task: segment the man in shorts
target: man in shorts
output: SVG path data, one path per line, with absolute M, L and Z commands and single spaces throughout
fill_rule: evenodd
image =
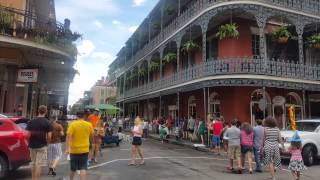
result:
M 46 166 L 47 164 L 47 149 L 48 141 L 50 141 L 52 133 L 51 134 L 52 129 L 48 119 L 45 117 L 47 113 L 47 107 L 42 105 L 38 107 L 38 116 L 30 121 L 27 126 L 26 130 L 28 131 L 30 153 L 31 163 L 32 180 L 39 180 L 41 175 L 41 166 Z
M 84 120 L 85 116 L 85 112 L 81 111 L 77 113 L 77 115 L 78 119 L 70 124 L 68 128 L 67 134 L 66 145 L 66 154 L 70 154 L 70 167 L 71 171 L 70 176 L 70 180 L 73 180 L 76 172 L 78 169 L 80 172 L 80 179 L 83 180 L 87 179 L 86 176 L 86 172 L 88 164 L 88 158 L 90 141 L 90 139 L 92 143 L 93 131 L 93 129 L 92 124 Z
M 214 150 L 214 152 L 218 152 L 216 153 L 220 154 L 220 149 L 221 139 L 220 139 L 223 129 L 223 125 L 220 118 L 216 118 L 218 119 L 212 124 L 212 143 Z
M 228 168 L 231 172 L 232 171 L 234 170 L 233 166 L 234 160 L 237 160 L 238 166 L 238 173 L 240 174 L 242 173 L 241 162 L 240 153 L 241 149 L 240 142 L 240 129 L 236 127 L 238 122 L 236 119 L 231 122 L 231 127 L 227 129 L 224 135 L 224 139 L 228 141 L 228 155 L 230 160 L 230 164 Z

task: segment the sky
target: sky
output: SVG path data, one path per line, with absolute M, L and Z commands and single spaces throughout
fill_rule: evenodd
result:
M 78 52 L 79 52 L 77 61 L 74 68 L 78 70 L 81 74 L 76 76 L 73 82 L 70 86 L 69 95 L 69 105 L 74 104 L 78 99 L 82 97 L 85 90 L 90 90 L 94 83 L 103 76 L 106 76 L 108 71 L 108 67 L 115 58 L 118 52 L 124 45 L 127 40 L 140 24 L 156 4 L 159 0 L 55 0 L 56 12 L 57 21 L 63 22 L 65 18 L 71 19 L 71 29 L 82 34 L 83 36 L 82 40 L 77 41 Z

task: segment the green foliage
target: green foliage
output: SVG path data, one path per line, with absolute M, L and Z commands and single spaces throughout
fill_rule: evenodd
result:
M 222 25 L 219 28 L 218 32 L 216 34 L 217 38 L 218 36 L 220 40 L 226 38 L 235 38 L 239 36 L 238 25 L 237 27 L 236 23 L 230 23 Z
M 171 15 L 175 13 L 175 9 L 172 7 L 168 6 L 165 8 L 165 12 L 169 15 Z
M 292 36 L 287 27 L 288 26 L 280 26 L 280 27 L 273 31 L 272 34 L 273 39 L 278 40 L 276 39 L 283 38 L 290 38 Z
M 312 46 L 319 44 L 320 46 L 320 32 L 319 34 L 315 34 L 311 36 L 308 38 L 308 42 L 310 45 L 310 46 L 314 47 Z
M 176 60 L 177 58 L 177 57 L 176 53 L 167 53 L 163 58 L 163 63 L 164 65 Z
M 200 48 L 201 47 L 192 40 L 187 41 L 183 46 L 182 49 L 183 52 L 187 52 L 187 53 L 191 52 Z
M 156 61 L 152 61 L 150 64 L 149 70 L 150 72 L 154 72 L 158 70 L 159 70 L 160 66 L 159 60 L 154 60 Z
M 138 73 L 140 77 L 144 76 L 143 77 L 147 75 L 147 70 L 143 68 L 141 68 Z
M 4 32 L 9 29 L 12 29 L 13 25 L 14 15 L 12 12 L 8 11 L 3 8 L 0 7 L 0 29 L 3 33 Z

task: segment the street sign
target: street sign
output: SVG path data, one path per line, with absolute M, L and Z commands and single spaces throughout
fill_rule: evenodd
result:
M 19 69 L 18 71 L 17 82 L 22 83 L 36 83 L 38 80 L 38 69 Z

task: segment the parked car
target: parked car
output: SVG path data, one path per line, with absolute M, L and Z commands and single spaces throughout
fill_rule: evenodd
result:
M 27 164 L 30 160 L 28 145 L 27 136 L 27 132 L 24 128 L 26 127 L 28 119 L 19 118 L 21 119 L 13 118 L 0 118 L 0 179 L 6 176 L 9 171 L 17 169 L 21 166 Z
M 311 120 L 300 120 L 296 122 L 297 129 L 300 136 L 302 140 L 302 154 L 304 162 L 307 166 L 311 166 L 315 163 L 316 159 L 320 157 L 320 119 L 316 119 Z M 294 133 L 294 131 L 288 129 L 291 129 L 291 127 L 287 127 L 288 130 L 281 131 L 281 135 L 284 142 L 284 147 L 282 155 L 283 158 L 287 158 L 290 157 L 289 150 L 291 139 Z

